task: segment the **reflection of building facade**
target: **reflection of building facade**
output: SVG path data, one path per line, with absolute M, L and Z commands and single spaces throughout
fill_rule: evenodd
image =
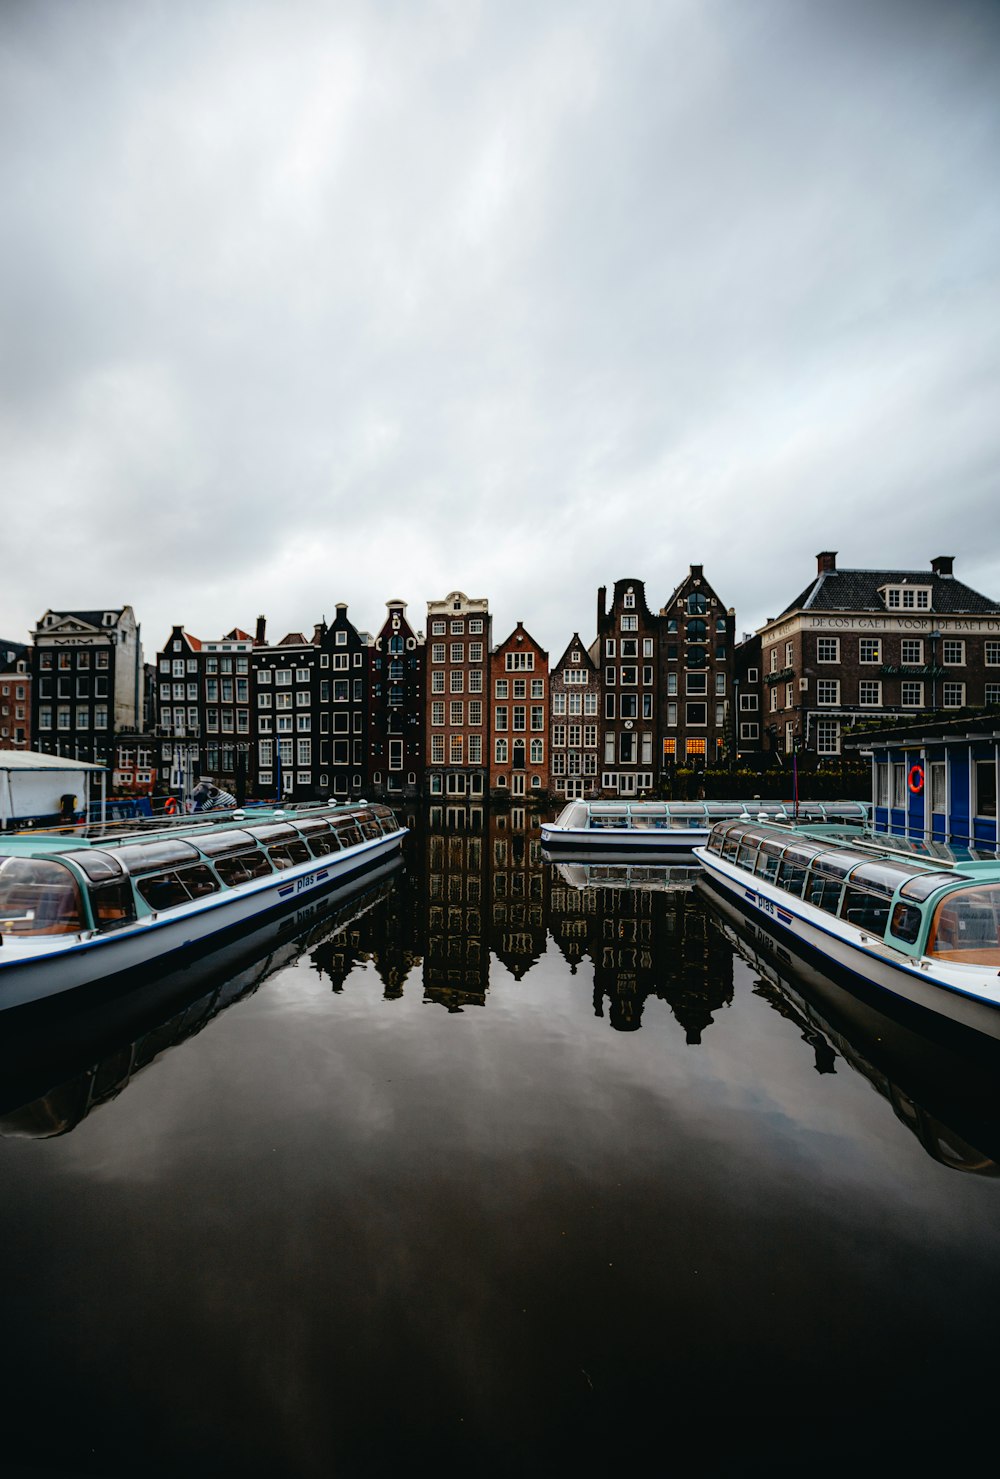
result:
M 498 794 L 515 798 L 548 790 L 547 740 L 548 718 L 548 655 L 518 622 L 513 632 L 490 656 L 490 689 L 492 748 L 490 763 L 490 788 Z
M 492 952 L 519 981 L 545 951 L 547 937 L 544 895 L 550 869 L 542 862 L 539 818 L 524 807 L 515 805 L 507 812 L 492 813 L 489 820 L 489 853 L 491 870 L 489 938 Z
M 598 792 L 601 743 L 602 688 L 600 667 L 594 662 L 578 634 L 574 635 L 562 657 L 550 672 L 550 725 L 549 734 L 551 786 L 556 796 L 568 799 L 596 796 Z
M 638 1031 L 647 1001 L 651 997 L 667 1003 L 684 1032 L 688 1044 L 697 1045 L 716 1013 L 732 999 L 732 955 L 718 927 L 708 921 L 704 910 L 689 888 L 657 889 L 604 887 L 575 888 L 556 876 L 551 884 L 549 928 L 562 954 L 576 972 L 586 954 L 594 964 L 594 1013 L 607 1017 L 615 1031 Z
M 483 912 L 488 900 L 489 869 L 481 809 L 454 806 L 441 809 L 432 807 L 425 839 L 426 922 L 423 985 L 425 998 L 446 1006 L 452 1012 L 468 1005 L 484 1005 L 489 982 L 489 960 Z M 440 809 L 446 813 L 443 817 L 435 815 Z
M 489 715 L 487 687 L 491 633 L 491 620 L 486 599 L 471 599 L 457 590 L 443 600 L 428 602 L 426 728 L 427 794 L 433 797 L 484 797 L 488 778 Z

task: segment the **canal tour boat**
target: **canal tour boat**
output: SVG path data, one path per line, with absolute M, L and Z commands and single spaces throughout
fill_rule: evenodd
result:
M 865 826 L 870 812 L 869 804 L 855 801 L 801 803 L 753 800 L 669 801 L 620 801 L 574 800 L 565 806 L 555 821 L 541 824 L 542 848 L 555 853 L 626 852 L 687 853 L 707 842 L 712 827 L 721 820 L 761 818 Z
M 172 827 L 97 835 L 0 834 L 0 1011 L 56 997 L 138 971 L 145 976 L 176 966 L 271 917 L 296 909 L 306 895 L 315 897 L 373 869 L 400 850 L 406 831 L 387 806 L 361 803 L 357 805 L 267 809 L 182 819 Z
M 919 854 L 890 838 L 852 837 L 827 828 L 792 827 L 766 822 L 736 820 L 716 824 L 707 845 L 694 851 L 712 885 L 735 899 L 746 914 L 767 919 L 769 927 L 821 961 L 846 970 L 866 987 L 876 987 L 934 1017 L 1000 1040 L 1000 861 L 948 861 Z

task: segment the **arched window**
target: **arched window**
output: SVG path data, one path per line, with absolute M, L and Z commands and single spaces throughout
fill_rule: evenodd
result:
M 695 591 L 690 593 L 687 599 L 687 611 L 689 615 L 703 615 L 707 609 L 707 599 L 704 593 L 699 591 Z

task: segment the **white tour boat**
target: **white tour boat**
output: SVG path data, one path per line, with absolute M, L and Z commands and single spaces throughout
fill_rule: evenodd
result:
M 621 801 L 575 800 L 566 805 L 555 821 L 541 824 L 542 848 L 551 851 L 588 853 L 592 851 L 687 853 L 707 841 L 712 827 L 721 820 L 761 818 L 865 826 L 870 812 L 869 804 L 855 801 L 801 803 L 753 800 L 667 801 Z
M 1000 861 L 953 862 L 921 855 L 888 838 L 837 836 L 832 829 L 784 826 L 766 822 L 736 820 L 717 824 L 707 844 L 694 853 L 714 886 L 735 899 L 745 912 L 764 918 L 778 935 L 903 1002 L 994 1039 L 1000 1039 Z
M 0 1012 L 99 984 L 131 972 L 169 969 L 242 933 L 375 868 L 400 850 L 406 831 L 387 806 L 363 804 L 253 810 L 188 818 L 160 829 L 85 835 L 0 834 Z

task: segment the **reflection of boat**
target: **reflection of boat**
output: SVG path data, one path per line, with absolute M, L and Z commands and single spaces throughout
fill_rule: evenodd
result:
M 565 882 L 577 889 L 595 887 L 625 889 L 633 891 L 667 891 L 689 887 L 701 876 L 702 870 L 692 855 L 689 862 L 678 862 L 670 864 L 610 862 L 559 861 L 556 865 L 558 873 Z
M 541 824 L 543 848 L 582 855 L 595 850 L 617 852 L 687 853 L 707 841 L 712 826 L 721 820 L 756 817 L 784 821 L 794 820 L 864 826 L 870 808 L 862 802 L 800 803 L 797 810 L 792 802 L 759 801 L 699 801 L 629 802 L 573 800 L 564 807 L 555 821 Z
M 194 820 L 153 832 L 117 832 L 95 836 L 42 836 L 25 834 L 0 838 L 0 1010 L 32 1003 L 136 971 L 168 969 L 230 932 L 243 932 L 256 920 L 293 910 L 306 893 L 327 891 L 399 851 L 405 831 L 387 806 L 305 807 L 293 813 L 271 810 Z
M 46 1004 L 34 1016 L 10 1018 L 0 1043 L 0 1135 L 43 1137 L 66 1133 L 98 1105 L 118 1095 L 138 1073 L 167 1049 L 194 1035 L 229 1006 L 253 993 L 268 977 L 348 927 L 390 895 L 403 868 L 399 857 L 384 861 L 376 870 L 341 887 L 333 896 L 315 897 L 281 919 L 260 924 L 191 965 L 162 977 L 143 992 L 128 992 L 84 1007 L 78 997 Z
M 869 1080 L 932 1158 L 954 1169 L 985 1176 L 1000 1176 L 1000 1094 L 996 1072 L 1000 1062 L 991 1046 L 989 1054 L 962 1052 L 904 1021 L 880 993 L 870 993 L 874 1000 L 865 1000 L 847 974 L 834 967 L 822 971 L 790 942 L 783 941 L 759 915 L 751 916 L 705 878 L 695 888 L 719 920 L 725 935 L 760 978 L 756 991 L 784 1016 L 794 1021 L 816 1054 L 818 1072 L 832 1071 L 837 1056 Z
M 844 838 L 825 828 L 789 828 L 757 822 L 734 821 L 715 826 L 708 845 L 695 853 L 716 884 L 767 918 L 776 933 L 810 947 L 819 957 L 856 973 L 861 979 L 947 1023 L 1000 1039 L 1000 864 L 979 862 L 952 864 L 893 850 L 888 840 Z

